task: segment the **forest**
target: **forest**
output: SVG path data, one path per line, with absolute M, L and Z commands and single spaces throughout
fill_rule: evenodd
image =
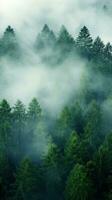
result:
M 112 200 L 112 45 L 109 43 L 105 44 L 99 36 L 95 39 L 93 39 L 87 27 L 82 27 L 76 39 L 68 32 L 65 26 L 61 27 L 60 31 L 57 36 L 46 24 L 32 45 L 33 52 L 40 58 L 41 62 L 51 67 L 56 68 L 68 61 L 69 68 L 71 61 L 74 68 L 76 67 L 75 60 L 80 59 L 86 66 L 87 75 L 83 76 L 81 80 L 81 87 L 75 95 L 73 90 L 68 101 L 58 113 L 53 115 L 42 106 L 37 96 L 32 98 L 30 103 L 26 106 L 20 99 L 13 105 L 6 99 L 0 99 L 0 199 L 3 200 Z M 25 51 L 17 38 L 16 31 L 9 25 L 0 39 L 0 68 L 4 59 L 8 59 L 15 63 L 21 62 L 24 58 Z

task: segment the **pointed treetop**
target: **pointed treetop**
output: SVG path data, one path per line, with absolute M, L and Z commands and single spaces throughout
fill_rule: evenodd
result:
M 64 25 L 62 25 L 59 33 L 59 37 L 64 36 L 64 35 L 70 37 L 70 35 L 67 29 Z
M 93 45 L 93 49 L 95 47 L 100 47 L 98 48 L 103 49 L 105 45 L 104 44 L 100 37 L 98 36 L 95 40 Z
M 9 116 L 6 114 L 11 112 L 11 108 L 8 102 L 6 101 L 8 100 L 3 99 L 0 103 L 0 114 L 1 118 L 2 116 L 6 116 L 4 117 Z
M 88 28 L 85 26 L 83 26 L 81 30 L 82 31 L 89 32 Z
M 9 34 L 14 36 L 15 34 L 14 29 L 10 26 L 8 26 L 5 31 L 4 34 L 5 35 Z
M 56 39 L 56 37 L 53 31 L 51 30 L 50 29 L 47 24 L 45 24 L 41 32 L 37 37 L 36 42 L 36 46 L 35 44 L 36 49 L 41 51 L 42 50 L 44 49 L 44 51 L 46 47 L 50 47 L 54 46 Z
M 25 114 L 25 107 L 23 103 L 19 100 L 17 100 L 17 101 L 14 107 L 13 106 L 13 111 L 14 113 L 18 113 Z
M 42 35 L 49 37 L 49 39 L 54 39 L 55 41 L 56 38 L 54 32 L 49 28 L 47 24 L 45 24 L 42 30 Z
M 28 115 L 33 118 L 36 119 L 38 119 L 41 115 L 42 111 L 39 103 L 36 98 L 33 98 L 29 105 L 29 109 L 28 107 L 29 111 L 28 109 Z
M 60 43 L 63 42 L 61 43 L 65 42 L 68 42 L 73 43 L 74 41 L 74 40 L 67 30 L 65 26 L 63 24 L 62 26 L 59 33 L 58 42 Z
M 79 33 L 78 38 L 79 38 L 86 37 L 84 38 L 90 37 L 90 33 L 88 28 L 85 26 L 83 26 L 83 29 L 82 27 Z
M 67 32 L 68 32 L 65 26 L 63 25 L 62 24 L 60 31 L 60 33 Z
M 45 24 L 42 30 L 42 32 L 48 33 L 49 31 L 50 33 L 50 30 L 47 24 Z
M 112 44 L 111 46 L 110 42 L 108 42 L 105 47 L 105 50 L 112 52 Z
M 93 39 L 92 38 L 87 27 L 85 25 L 80 31 L 78 37 L 76 39 L 75 43 L 77 48 L 79 52 L 83 55 L 89 56 L 92 48 Z

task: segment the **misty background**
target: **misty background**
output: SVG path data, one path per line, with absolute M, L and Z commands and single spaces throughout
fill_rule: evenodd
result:
M 25 0 L 24 2 L 21 0 L 20 1 L 14 0 L 1 0 L 0 3 L 0 25 L 2 32 L 6 26 L 10 24 L 12 26 L 16 29 L 18 30 L 18 34 L 22 35 L 25 34 L 25 39 L 27 37 L 32 40 L 32 33 L 34 38 L 34 33 L 37 34 L 40 30 L 41 29 L 43 24 L 48 24 L 51 28 L 52 29 L 58 33 L 59 30 L 61 25 L 64 24 L 70 32 L 71 33 L 76 35 L 79 31 L 82 26 L 85 25 L 89 28 L 92 33 L 93 36 L 100 35 L 105 42 L 110 41 L 111 43 L 111 31 L 109 31 L 109 27 L 111 26 L 111 16 L 112 4 L 111 0 L 74 0 L 76 1 L 70 0 L 71 1 L 63 0 L 59 0 L 55 1 L 49 0 Z
M 0 60 L 0 64 L 2 71 L 0 87 L 1 99 L 6 98 L 13 104 L 17 99 L 21 99 L 26 105 L 33 97 L 37 97 L 40 101 L 42 105 L 50 110 L 54 109 L 58 111 L 67 103 L 71 96 L 73 92 L 76 93 L 81 89 L 81 80 L 84 75 L 85 77 L 87 72 L 86 65 L 86 61 L 83 60 L 75 55 L 74 61 L 68 60 L 58 66 L 58 68 L 52 67 L 47 64 L 43 63 L 39 57 L 34 51 L 33 46 L 36 40 L 37 36 L 41 31 L 44 24 L 48 24 L 50 28 L 54 31 L 57 37 L 58 37 L 61 26 L 64 24 L 73 37 L 77 37 L 79 30 L 85 25 L 87 26 L 92 34 L 93 39 L 99 34 L 105 43 L 109 41 L 111 42 L 111 32 L 110 28 L 111 20 L 111 1 L 99 1 L 94 0 L 90 1 L 86 0 L 78 0 L 74 1 L 60 0 L 55 1 L 47 0 L 28 0 L 23 2 L 22 0 L 18 1 L 12 0 L 0 0 L 0 30 L 1 38 L 7 25 L 11 25 L 15 30 L 17 39 L 21 43 L 21 47 L 23 51 L 24 57 L 21 61 L 15 62 L 10 59 L 5 57 Z

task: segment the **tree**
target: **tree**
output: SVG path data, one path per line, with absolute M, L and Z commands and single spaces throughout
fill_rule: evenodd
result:
M 76 131 L 80 136 L 83 132 L 83 130 L 84 122 L 82 109 L 79 103 L 75 103 L 71 108 L 71 119 L 72 129 L 75 130 L 76 130 Z
M 28 136 L 25 134 L 26 130 L 26 114 L 25 107 L 22 102 L 18 100 L 14 107 L 13 108 L 12 113 L 12 117 L 13 121 L 12 124 L 13 140 L 12 142 L 14 146 L 14 148 L 12 148 L 12 156 L 13 154 L 16 159 L 18 158 L 19 160 L 23 154 L 24 153 L 27 139 Z
M 69 33 L 65 27 L 66 26 L 62 26 L 60 31 L 59 34 L 59 35 L 57 39 L 57 46 L 60 53 L 61 51 L 61 56 L 63 56 L 67 55 L 68 57 L 68 54 L 72 51 L 74 44 L 74 39 L 73 38 Z
M 62 186 L 60 170 L 60 162 L 61 164 L 60 152 L 57 146 L 51 142 L 48 147 L 48 152 L 44 159 L 46 176 L 46 185 L 47 199 L 50 200 L 54 199 L 58 200 L 57 199 L 61 200 L 62 192 L 61 190 Z
M 67 173 L 70 172 L 70 171 L 76 163 L 80 160 L 79 155 L 78 147 L 80 143 L 80 139 L 78 135 L 74 130 L 70 136 L 69 140 L 68 140 L 66 145 L 65 146 L 65 152 L 64 150 L 65 155 L 64 156 L 65 164 L 64 168 L 65 166 L 66 170 Z
M 70 173 L 70 175 L 68 177 L 66 185 L 65 194 L 65 199 L 68 200 L 88 200 L 93 199 L 93 190 L 92 183 L 89 177 L 88 176 L 86 169 L 83 165 L 81 165 L 77 164 Z
M 40 200 L 42 199 L 42 195 L 44 191 L 44 187 L 43 178 L 42 172 L 39 167 L 35 166 L 29 159 L 23 159 L 21 163 L 19 168 L 16 173 L 16 179 L 14 187 L 14 199 L 17 200 L 35 200 Z
M 101 37 L 97 37 L 94 42 L 93 44 L 92 51 L 92 56 L 95 61 L 98 60 L 96 61 L 100 60 L 103 54 L 104 50 L 104 44 L 100 38 Z
M 13 184 L 14 179 L 13 174 L 14 170 L 13 172 L 14 169 L 13 166 L 9 160 L 8 156 L 5 151 L 4 151 L 0 149 L 0 199 L 5 200 L 7 200 L 9 198 L 11 190 L 11 184 Z
M 81 30 L 77 38 L 76 39 L 75 43 L 77 51 L 83 56 L 87 56 L 85 57 L 90 58 L 91 54 L 92 47 L 92 43 L 93 41 L 90 35 L 90 34 L 88 29 L 85 25 Z
M 55 137 L 55 141 L 57 141 L 58 145 L 63 148 L 64 145 L 67 139 L 68 139 L 71 132 L 71 114 L 70 109 L 66 106 L 65 106 L 62 111 L 58 119 L 57 118 L 56 128 Z
M 39 121 L 41 116 L 42 112 L 41 108 L 36 98 L 35 98 L 30 102 L 27 114 L 29 119 L 33 121 L 31 122 L 35 122 L 34 123 Z
M 104 58 L 108 60 L 109 62 L 109 59 L 112 60 L 112 45 L 108 42 L 105 47 L 104 50 Z
M 10 106 L 6 100 L 3 100 L 0 104 L 0 147 L 3 151 L 3 149 L 7 151 L 8 154 L 9 151 L 10 144 L 11 138 L 11 110 Z
M 41 52 L 42 50 L 44 54 L 44 50 L 45 52 L 46 48 L 47 50 L 54 47 L 55 41 L 56 43 L 56 38 L 54 32 L 51 30 L 50 29 L 46 23 L 43 28 L 41 33 L 38 35 L 35 45 L 36 50 Z
M 87 114 L 86 115 L 85 126 L 85 130 L 84 137 L 87 139 L 89 139 L 90 143 L 94 148 L 98 147 L 101 143 L 103 139 L 104 135 L 103 137 L 102 130 L 102 111 L 100 105 L 94 100 L 90 103 Z
M 106 195 L 110 194 L 109 195 L 109 196 L 111 195 L 112 181 L 112 134 L 109 134 L 106 138 L 104 142 L 100 147 L 95 157 L 96 167 L 97 176 L 96 174 L 97 180 L 96 178 L 97 186 L 98 194 L 100 194 L 100 195 L 103 199 L 105 195 L 107 199 L 108 199 Z
M 39 103 L 38 102 L 36 98 L 35 98 L 30 102 L 27 112 L 27 130 L 26 134 L 27 132 L 26 148 L 26 152 L 29 152 L 30 156 L 31 154 L 33 159 L 33 156 L 35 160 L 35 156 L 38 156 L 40 152 L 36 152 L 39 150 L 38 147 L 40 145 L 40 149 L 42 149 L 41 145 L 42 145 L 43 136 L 40 134 L 43 134 L 43 130 L 41 128 L 42 122 L 41 124 L 42 120 L 42 110 Z M 39 142 L 40 140 L 40 143 Z
M 51 64 L 49 65 L 55 64 L 56 60 L 55 55 L 55 50 L 54 52 L 56 43 L 56 37 L 53 31 L 49 28 L 47 24 L 45 24 L 41 32 L 37 37 L 35 44 L 35 49 L 37 53 L 38 53 L 42 61 L 48 64 Z
M 13 28 L 10 27 L 12 26 L 8 26 L 5 31 L 3 36 L 1 40 L 1 49 L 0 54 L 4 56 L 5 55 L 6 55 L 10 56 L 14 58 L 18 58 L 20 55 L 20 48 L 17 41 L 15 33 Z

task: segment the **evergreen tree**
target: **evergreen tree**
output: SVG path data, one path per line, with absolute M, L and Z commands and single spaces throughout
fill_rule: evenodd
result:
M 14 171 L 13 165 L 11 163 L 8 158 L 8 156 L 5 151 L 1 150 L 3 151 L 0 150 L 0 199 L 3 200 L 7 200 L 9 198 L 11 190 L 11 186 L 13 183 L 14 179 L 13 175 Z
M 14 58 L 18 58 L 20 55 L 20 48 L 16 38 L 15 32 L 14 32 L 13 28 L 10 27 L 12 26 L 8 26 L 5 31 L 3 37 L 2 37 L 0 46 L 1 46 L 0 50 L 0 54 L 4 56 L 5 55 L 6 55 L 10 56 Z
M 47 24 L 45 24 L 43 28 L 41 33 L 38 35 L 35 46 L 38 51 L 43 51 L 44 54 L 44 49 L 45 51 L 47 47 L 47 50 L 54 47 L 54 46 L 56 39 L 54 32 L 51 30 L 49 28 Z
M 104 44 L 100 38 L 101 37 L 97 37 L 94 42 L 93 44 L 92 51 L 92 57 L 93 57 L 95 61 L 101 59 L 104 51 L 104 46 L 105 48 Z
M 89 140 L 91 144 L 95 148 L 96 145 L 97 148 L 99 144 L 100 145 L 103 139 L 102 128 L 102 111 L 99 104 L 95 101 L 93 100 L 90 105 L 88 111 L 86 115 L 85 130 L 84 137 L 89 139 Z M 95 144 L 94 143 L 95 140 Z
M 104 49 L 104 58 L 108 60 L 109 62 L 109 59 L 112 60 L 112 47 L 110 43 L 107 43 Z
M 55 140 L 56 142 L 57 140 L 58 146 L 59 144 L 62 149 L 64 145 L 71 132 L 71 114 L 70 109 L 66 106 L 65 106 L 62 111 L 57 121 L 56 126 Z
M 58 148 L 55 144 L 51 143 L 50 143 L 48 147 L 48 152 L 44 160 L 45 165 L 46 179 L 46 187 L 47 197 L 46 199 L 50 200 L 54 199 L 58 200 L 57 199 L 61 200 L 62 196 L 62 190 L 61 192 L 62 185 L 60 171 L 61 173 L 60 168 L 60 164 L 61 160 L 60 156 L 60 152 Z
M 14 187 L 14 199 L 17 200 L 41 200 L 44 190 L 43 178 L 42 173 L 39 168 L 32 163 L 29 159 L 24 159 L 21 163 L 19 169 L 17 171 L 16 175 L 16 179 Z
M 73 38 L 69 33 L 65 27 L 66 26 L 62 26 L 60 31 L 59 34 L 58 38 L 57 39 L 57 45 L 59 52 L 60 54 L 61 52 L 61 56 L 65 58 L 65 56 L 69 56 L 68 55 L 73 49 L 74 43 L 74 39 Z
M 31 102 L 30 102 L 27 114 L 29 119 L 33 121 L 31 122 L 35 122 L 34 123 L 39 121 L 41 116 L 42 112 L 41 108 L 36 98 L 34 98 L 34 100 L 33 98 Z
M 101 196 L 102 200 L 105 196 L 108 200 L 107 196 L 110 195 L 111 195 L 112 179 L 112 134 L 111 134 L 107 136 L 104 142 L 100 147 L 95 157 L 96 167 L 96 172 L 97 172 L 96 176 L 97 178 L 96 177 L 98 196 Z
M 75 103 L 71 108 L 71 121 L 72 129 L 77 131 L 77 133 L 81 135 L 83 132 L 83 130 L 84 122 L 82 109 L 79 103 Z
M 71 172 L 69 176 L 66 184 L 65 197 L 66 200 L 88 200 L 93 199 L 93 190 L 92 183 L 89 177 L 88 178 L 87 172 L 84 166 L 77 164 L 73 169 Z
M 26 142 L 28 136 L 25 134 L 26 128 L 26 114 L 25 107 L 22 102 L 18 100 L 14 107 L 13 106 L 12 118 L 13 120 L 12 124 L 13 124 L 12 130 L 13 134 L 13 138 L 14 150 L 12 147 L 12 154 L 16 156 L 13 156 L 19 159 L 20 159 L 23 154 L 25 150 Z
M 68 140 L 66 145 L 65 148 L 65 152 L 64 150 L 65 156 L 64 154 L 65 158 L 64 158 L 65 160 L 65 166 L 67 173 L 70 172 L 70 171 L 76 163 L 80 160 L 79 155 L 78 147 L 80 143 L 80 139 L 76 132 L 72 132 L 72 134 L 70 136 L 69 140 Z
M 10 144 L 11 140 L 11 110 L 10 106 L 6 100 L 3 100 L 0 104 L 0 147 L 3 151 L 4 148 L 7 152 L 8 153 L 11 143 Z
M 92 43 L 93 41 L 90 35 L 89 31 L 85 25 L 81 30 L 77 38 L 76 39 L 75 43 L 77 51 L 83 56 L 87 56 L 85 57 L 89 58 L 91 57 Z

